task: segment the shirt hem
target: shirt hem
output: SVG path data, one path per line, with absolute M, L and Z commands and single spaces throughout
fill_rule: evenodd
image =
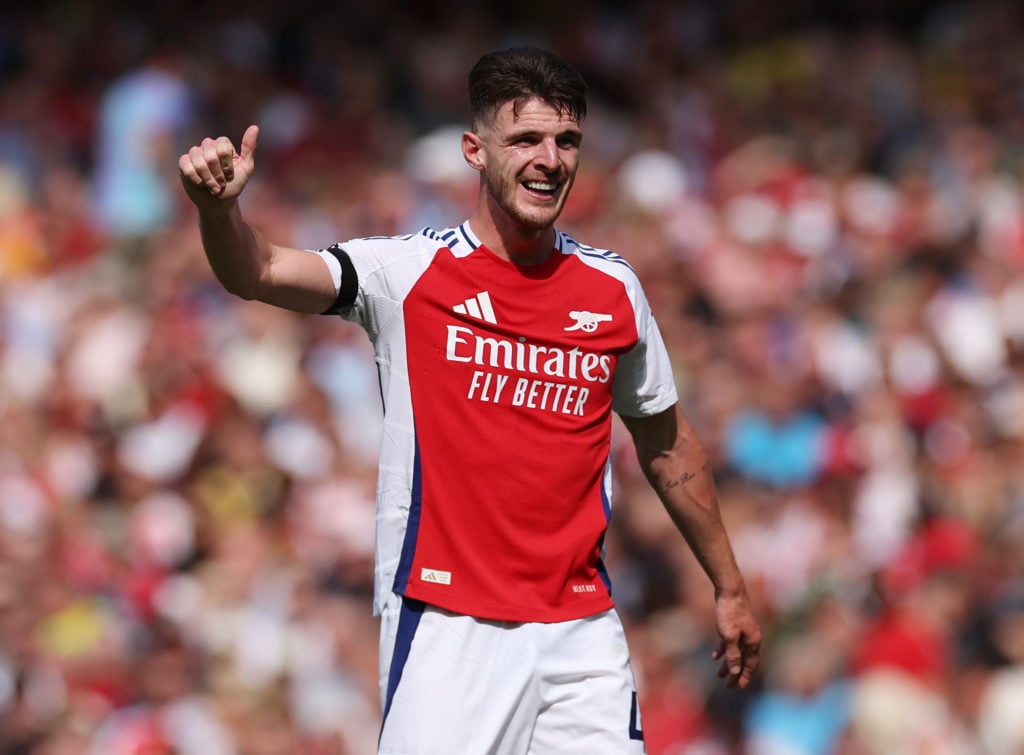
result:
M 583 618 L 604 612 L 614 607 L 614 602 L 610 596 L 604 596 L 600 599 L 572 605 L 541 609 L 490 604 L 484 604 L 455 600 L 428 590 L 419 589 L 410 584 L 401 594 L 406 597 L 416 599 L 450 612 L 473 617 L 478 619 L 519 623 L 553 623 Z

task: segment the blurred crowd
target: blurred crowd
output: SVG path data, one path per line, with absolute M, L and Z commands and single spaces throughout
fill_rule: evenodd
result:
M 631 642 L 651 755 L 1018 755 L 1024 751 L 1024 212 L 1024 14 L 1013 4 L 837 3 L 828 17 L 799 2 L 459 3 L 209 4 L 196 16 L 178 4 L 156 0 L 128 10 L 112 2 L 62 2 L 0 12 L 0 755 L 365 755 L 377 737 L 376 622 L 370 611 L 375 469 L 381 410 L 372 350 L 361 330 L 334 318 L 300 316 L 229 297 L 211 277 L 191 209 L 178 185 L 176 157 L 197 140 L 261 125 L 256 176 L 243 197 L 246 213 L 270 239 L 310 249 L 361 235 L 400 233 L 461 223 L 475 202 L 476 174 L 462 163 L 457 141 L 466 119 L 465 74 L 481 53 L 504 45 L 539 43 L 569 56 L 592 85 L 581 172 L 560 227 L 586 243 L 620 252 L 640 273 L 675 362 L 681 398 L 713 459 L 723 511 L 765 631 L 763 669 L 752 691 L 728 691 L 716 677 L 713 592 L 640 473 L 630 444 L 617 424 L 613 449 L 618 492 L 606 560 Z

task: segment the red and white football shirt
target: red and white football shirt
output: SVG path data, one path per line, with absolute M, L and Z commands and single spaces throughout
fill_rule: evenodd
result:
M 613 606 L 600 557 L 611 508 L 610 448 L 611 410 L 634 417 L 655 414 L 675 404 L 677 397 L 667 353 L 635 273 L 619 255 L 585 246 L 559 232 L 554 253 L 540 266 L 516 266 L 482 246 L 465 223 L 459 227 L 404 236 L 355 239 L 341 244 L 358 272 L 359 291 L 354 307 L 342 316 L 363 325 L 374 344 L 385 410 L 378 488 L 376 610 L 391 591 L 462 614 L 507 621 L 560 621 L 594 614 Z

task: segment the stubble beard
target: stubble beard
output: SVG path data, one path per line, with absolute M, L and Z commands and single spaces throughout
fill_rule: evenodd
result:
M 561 187 L 557 197 L 549 208 L 539 207 L 526 207 L 517 195 L 520 188 L 519 182 L 514 178 L 507 176 L 493 176 L 487 173 L 486 180 L 489 194 L 493 202 L 516 224 L 531 231 L 543 231 L 552 226 L 560 215 L 572 184 L 572 180 L 567 180 Z

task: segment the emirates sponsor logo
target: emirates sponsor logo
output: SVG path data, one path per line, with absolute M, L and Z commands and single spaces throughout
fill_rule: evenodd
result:
M 514 340 L 497 336 L 479 334 L 467 326 L 447 325 L 446 357 L 449 361 L 466 363 L 541 376 L 594 383 L 607 383 L 612 377 L 612 355 L 588 352 L 576 347 L 567 350 L 554 346 L 544 346 L 528 342 L 525 338 Z
M 594 384 L 610 384 L 615 362 L 615 355 L 588 351 L 578 347 L 569 348 L 533 343 L 525 337 L 503 336 L 487 332 L 486 325 L 479 332 L 468 323 L 447 324 L 444 349 L 446 361 L 476 366 L 467 388 L 466 398 L 472 401 L 506 405 L 555 414 L 585 416 Z M 454 313 L 493 325 L 498 324 L 489 292 L 482 291 L 453 306 Z M 601 323 L 611 321 L 612 315 L 573 310 L 569 315 L 576 324 L 562 330 L 578 330 L 588 333 L 595 331 Z M 431 580 L 422 575 L 422 580 L 448 585 L 439 579 L 445 573 L 431 572 Z

